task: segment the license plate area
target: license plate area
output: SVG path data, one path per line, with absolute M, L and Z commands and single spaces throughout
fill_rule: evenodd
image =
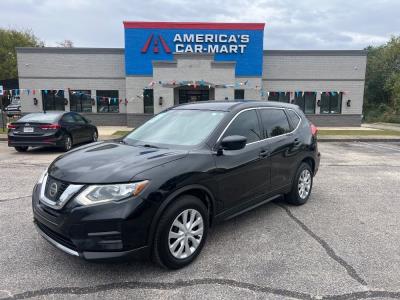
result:
M 24 127 L 23 130 L 24 133 L 33 133 L 34 132 L 34 128 L 32 127 Z

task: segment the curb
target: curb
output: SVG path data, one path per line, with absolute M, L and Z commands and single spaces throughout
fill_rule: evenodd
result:
M 318 142 L 400 142 L 400 138 L 381 138 L 377 139 L 369 138 L 333 138 L 329 139 L 323 138 L 318 138 Z

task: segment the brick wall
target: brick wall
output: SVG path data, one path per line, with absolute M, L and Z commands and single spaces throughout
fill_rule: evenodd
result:
M 366 51 L 304 51 L 264 50 L 263 77 L 263 88 L 268 91 L 282 92 L 287 91 L 342 91 L 347 92 L 343 95 L 342 104 L 342 114 L 361 115 L 364 95 L 364 85 L 366 65 Z M 351 107 L 346 106 L 347 100 L 351 100 Z M 323 115 L 324 118 L 334 119 L 336 117 Z M 319 108 L 316 104 L 315 112 L 319 114 Z M 319 100 L 321 96 L 319 94 L 316 99 Z

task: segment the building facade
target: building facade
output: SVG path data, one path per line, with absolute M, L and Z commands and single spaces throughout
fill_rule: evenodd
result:
M 366 52 L 355 50 L 323 51 L 285 50 L 263 50 L 264 23 L 200 23 L 124 22 L 125 34 L 125 48 L 17 48 L 19 83 L 19 95 L 21 99 L 23 113 L 51 110 L 61 110 L 81 112 L 98 125 L 126 125 L 135 128 L 154 115 L 171 106 L 194 101 L 245 99 L 290 102 L 299 105 L 311 120 L 320 126 L 352 126 L 361 124 L 366 64 Z

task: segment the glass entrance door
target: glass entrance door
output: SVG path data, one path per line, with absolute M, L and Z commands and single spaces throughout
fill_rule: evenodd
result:
M 179 104 L 194 102 L 201 101 L 206 101 L 210 100 L 210 98 L 209 89 L 179 89 Z

